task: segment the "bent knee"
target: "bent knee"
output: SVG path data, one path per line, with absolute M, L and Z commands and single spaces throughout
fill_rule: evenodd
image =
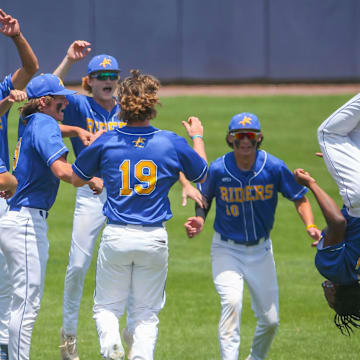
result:
M 226 307 L 233 311 L 238 311 L 241 305 L 242 301 L 242 294 L 240 293 L 234 292 L 232 293 L 222 297 L 221 300 L 222 303 L 224 307 Z

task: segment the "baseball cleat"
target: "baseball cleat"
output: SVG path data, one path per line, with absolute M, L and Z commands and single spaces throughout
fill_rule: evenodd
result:
M 108 358 L 108 360 L 124 360 L 124 355 L 125 357 L 124 350 L 122 348 L 122 346 L 117 345 L 119 344 L 114 344 L 112 348 L 112 352 L 110 354 Z
M 133 343 L 133 334 L 125 327 L 122 332 L 122 335 L 123 339 L 126 344 L 128 348 L 128 354 L 127 356 L 129 360 L 131 357 L 131 351 Z
M 60 332 L 60 341 L 61 345 L 59 346 L 62 360 L 80 360 L 77 351 L 77 339 L 75 335 L 66 335 L 61 327 Z

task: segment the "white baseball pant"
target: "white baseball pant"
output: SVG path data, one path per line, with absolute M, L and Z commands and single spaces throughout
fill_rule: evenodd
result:
M 158 331 L 157 326 L 159 321 L 158 315 L 164 304 L 164 294 L 168 265 L 168 241 L 166 229 L 162 227 L 145 227 L 138 225 L 107 225 L 104 229 L 97 260 L 96 287 L 94 298 L 94 306 L 93 310 L 100 342 L 101 354 L 106 357 L 110 354 L 112 348 L 115 344 L 122 349 L 119 327 L 119 319 L 124 313 L 130 292 L 132 300 L 133 345 L 130 359 L 149 360 L 153 359 Z
M 339 188 L 340 194 L 344 203 L 347 207 L 350 215 L 356 217 L 360 217 L 360 115 L 360 94 L 358 94 L 337 110 L 320 125 L 317 132 L 319 144 L 322 152 L 324 160 L 329 172 L 336 182 Z
M 95 244 L 99 233 L 104 224 L 106 219 L 102 212 L 103 207 L 106 200 L 106 189 L 99 195 L 94 195 L 87 184 L 77 189 L 76 199 L 73 222 L 72 240 L 65 280 L 63 306 L 63 328 L 66 335 L 76 335 L 80 305 L 83 289 L 85 277 L 90 266 Z
M 46 267 L 48 256 L 48 251 L 49 245 L 47 237 L 47 233 L 48 227 L 46 222 L 47 212 L 42 210 L 22 207 L 19 211 L 7 211 L 1 219 L 0 226 L 0 247 L 6 258 L 12 289 L 11 293 L 12 299 L 10 309 L 9 336 L 9 359 L 14 360 L 29 360 L 31 338 L 33 327 L 40 308 L 40 304 L 43 293 Z
M 10 316 L 10 309 L 11 293 L 12 289 L 8 272 L 7 264 L 6 259 L 0 247 L 0 279 L 1 277 L 0 286 L 0 344 L 8 344 L 8 328 Z M 6 200 L 0 197 L 0 224 L 1 222 L 1 217 L 5 214 L 7 206 Z
M 221 313 L 218 331 L 221 356 L 221 360 L 237 360 L 239 355 L 240 337 L 240 321 L 242 308 L 244 281 L 246 282 L 250 291 L 252 308 L 257 319 L 257 324 L 250 354 L 252 359 L 257 360 L 265 359 L 279 324 L 279 312 L 278 285 L 272 249 L 272 244 L 270 239 L 253 246 L 234 244 L 221 240 L 219 233 L 215 232 L 212 243 L 211 252 L 213 280 L 221 302 Z

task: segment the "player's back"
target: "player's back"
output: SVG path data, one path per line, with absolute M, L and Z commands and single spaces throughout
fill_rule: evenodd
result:
M 98 160 L 98 168 L 89 168 L 88 173 L 100 170 L 107 192 L 107 201 L 104 207 L 104 213 L 111 222 L 122 224 L 139 224 L 144 225 L 157 224 L 172 218 L 168 197 L 168 193 L 171 187 L 178 179 L 181 170 L 189 180 L 198 181 L 205 175 L 207 166 L 205 161 L 187 144 L 186 140 L 172 132 L 160 130 L 150 126 L 144 127 L 127 127 L 104 134 L 94 143 L 94 155 Z M 87 164 L 80 160 L 80 167 L 87 171 Z

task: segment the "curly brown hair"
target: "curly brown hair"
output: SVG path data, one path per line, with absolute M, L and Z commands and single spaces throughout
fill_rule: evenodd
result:
M 120 82 L 118 94 L 119 102 L 121 106 L 121 111 L 119 115 L 119 118 L 130 123 L 139 121 L 143 122 L 155 118 L 157 113 L 155 106 L 160 103 L 159 98 L 157 94 L 160 87 L 160 81 L 151 75 L 144 75 L 138 70 L 130 70 L 131 75 Z
M 47 105 L 48 105 L 53 98 L 53 97 L 49 95 L 38 98 L 33 98 L 29 100 L 26 104 L 19 108 L 20 115 L 22 119 L 22 120 L 25 124 L 26 122 L 25 118 L 30 115 L 37 112 L 41 111 L 41 106 L 40 99 L 43 98 L 46 106 Z

